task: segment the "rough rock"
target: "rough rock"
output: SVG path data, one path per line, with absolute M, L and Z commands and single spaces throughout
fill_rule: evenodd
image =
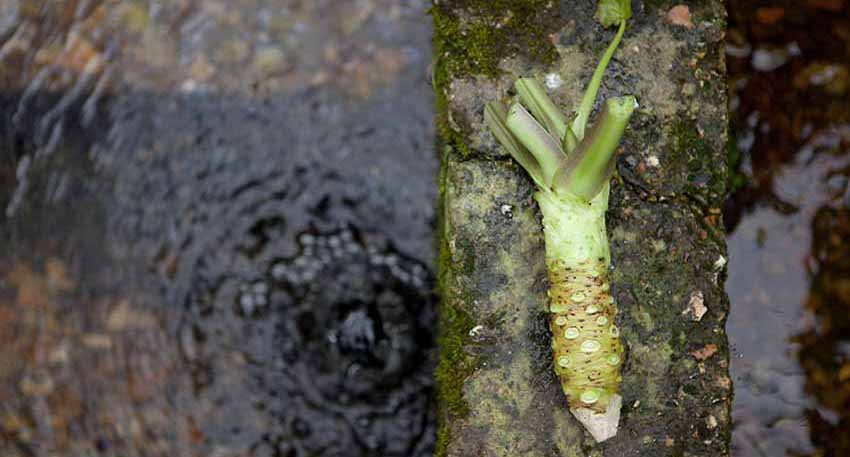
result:
M 634 15 L 603 83 L 599 99 L 620 94 L 635 94 L 641 102 L 622 143 L 607 222 L 612 253 L 612 290 L 621 310 L 617 318 L 627 350 L 622 383 L 623 406 L 618 435 L 598 445 L 570 413 L 552 370 L 546 314 L 546 279 L 539 211 L 531 197 L 534 184 L 502 150 L 483 124 L 484 103 L 507 95 L 515 77 L 530 75 L 560 84 L 547 84 L 553 99 L 567 110 L 575 109 L 595 65 L 614 33 L 592 20 L 596 1 L 525 1 L 442 0 L 434 4 L 435 61 L 434 74 L 442 161 L 440 211 L 441 360 L 437 373 L 440 390 L 437 456 L 729 456 L 731 390 L 728 375 L 729 349 L 724 327 L 729 304 L 723 289 L 726 254 L 720 207 L 727 193 L 726 153 L 726 94 L 724 56 L 725 11 L 720 1 L 688 2 L 693 29 L 675 26 L 666 19 L 667 12 L 681 1 L 633 1 Z M 693 290 L 700 290 L 707 311 L 698 321 L 681 312 L 689 306 Z M 691 353 L 710 344 L 717 352 L 705 361 L 695 360 Z

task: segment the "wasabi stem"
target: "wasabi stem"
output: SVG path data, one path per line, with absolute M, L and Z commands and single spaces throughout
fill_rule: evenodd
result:
M 602 59 L 597 66 L 579 107 L 571 127 L 575 135 L 579 140 L 583 139 L 590 114 L 604 75 L 605 69 L 613 56 L 625 32 L 626 21 L 622 21 L 616 36 L 607 49 Z
M 626 20 L 631 14 L 629 0 L 601 0 L 597 17 L 603 25 L 620 24 L 618 33 L 598 65 L 571 126 L 567 125 L 562 115 L 537 81 L 527 78 L 519 78 L 515 84 L 520 101 L 530 109 L 531 115 L 520 103 L 514 103 L 509 110 L 502 102 L 492 102 L 485 108 L 485 120 L 498 140 L 531 176 L 539 188 L 534 196 L 542 212 L 546 262 L 549 279 L 549 303 L 553 364 L 572 413 L 599 443 L 616 435 L 622 401 L 619 391 L 623 350 L 615 320 L 618 310 L 610 291 L 608 276 L 610 256 L 605 226 L 605 214 L 608 206 L 609 184 L 619 143 L 637 103 L 632 95 L 607 100 L 591 131 L 585 136 L 586 124 L 606 67 L 624 34 Z
M 547 95 L 542 85 L 536 80 L 532 78 L 519 78 L 515 83 L 515 87 L 522 103 L 527 106 L 536 119 L 560 142 L 564 140 L 567 129 L 567 123 L 565 117 Z
M 510 131 L 519 142 L 528 149 L 537 160 L 542 171 L 542 175 L 546 184 L 551 185 L 555 172 L 566 157 L 557 141 L 519 104 L 515 103 L 510 107 L 505 123 Z
M 501 145 L 507 149 L 509 153 L 528 173 L 539 187 L 544 187 L 546 186 L 540 166 L 535 158 L 511 133 L 506 124 L 507 112 L 507 106 L 501 102 L 496 101 L 486 104 L 484 115 L 485 122 L 490 128 Z
M 566 131 L 562 141 L 562 147 L 568 156 L 573 152 L 578 144 L 578 140 L 570 127 Z
M 589 134 L 567 161 L 560 166 L 553 179 L 553 187 L 582 197 L 589 201 L 601 190 L 602 185 L 611 177 L 615 160 L 615 152 L 627 125 L 629 119 L 636 106 L 636 99 L 630 96 L 607 100 L 600 115 Z

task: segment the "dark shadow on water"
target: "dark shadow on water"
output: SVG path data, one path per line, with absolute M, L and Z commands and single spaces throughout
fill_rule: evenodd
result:
M 811 439 L 818 452 L 810 455 L 837 456 L 850 454 L 850 359 L 850 208 L 821 207 L 817 212 L 812 223 L 813 238 L 812 253 L 812 287 L 806 302 L 806 308 L 816 316 L 816 324 L 794 338 L 801 348 L 797 356 L 806 376 L 806 391 L 816 399 L 818 406 L 807 410 Z
M 91 114 L 79 103 L 66 108 L 46 129 L 42 123 L 64 94 L 34 93 L 21 110 L 21 93 L 0 96 L 0 201 L 5 212 L 0 218 L 0 346 L 0 454 L 7 455 L 223 455 L 291 456 L 430 455 L 434 438 L 435 301 L 432 262 L 437 158 L 432 149 L 430 91 L 424 84 L 402 96 L 377 96 L 366 103 L 348 104 L 326 92 L 308 91 L 289 97 L 253 98 L 207 94 L 118 93 L 102 99 Z M 58 139 L 42 136 L 59 130 Z

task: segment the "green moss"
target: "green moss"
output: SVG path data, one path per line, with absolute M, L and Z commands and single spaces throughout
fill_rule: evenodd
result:
M 469 130 L 463 126 L 454 127 L 450 121 L 447 96 L 448 86 L 453 79 L 474 76 L 496 77 L 500 72 L 498 66 L 500 59 L 514 53 L 520 53 L 542 63 L 552 63 L 558 55 L 547 35 L 556 27 L 558 16 L 549 0 L 464 0 L 449 2 L 442 2 L 430 9 L 434 26 L 434 54 L 435 58 L 432 79 L 437 97 L 436 106 L 438 115 L 437 122 L 439 133 L 445 143 L 451 146 L 464 157 L 469 155 L 470 150 L 463 132 Z
M 726 194 L 728 174 L 725 166 L 718 166 L 712 145 L 700 135 L 696 121 L 692 119 L 680 118 L 673 123 L 669 134 L 672 139 L 673 160 L 679 162 L 681 166 L 675 168 L 687 170 L 687 179 L 689 184 L 686 188 L 686 192 L 702 201 L 707 200 L 703 197 L 712 195 L 717 198 Z M 709 178 L 707 183 L 697 184 L 697 178 L 700 174 Z
M 463 351 L 469 337 L 469 331 L 473 326 L 473 322 L 469 314 L 444 297 L 440 306 L 440 330 L 438 340 L 441 353 L 440 359 L 435 376 L 439 391 L 439 427 L 435 452 L 435 456 L 444 456 L 450 439 L 450 431 L 448 425 L 451 417 L 463 417 L 468 414 L 469 408 L 463 397 L 463 386 L 466 379 L 474 370 L 474 362 L 470 356 Z
M 446 410 L 440 412 L 453 416 L 465 416 L 468 412 L 468 406 L 463 398 L 462 389 L 464 381 L 474 370 L 474 359 L 464 351 L 470 338 L 469 331 L 473 328 L 474 323 L 469 314 L 458 305 L 458 301 L 462 304 L 464 300 L 449 293 L 449 297 L 442 296 L 440 307 L 439 333 L 438 340 L 441 354 L 435 377 L 439 387 L 440 403 Z M 444 260 L 447 264 L 450 260 Z
M 468 415 L 468 406 L 463 397 L 463 383 L 475 368 L 474 359 L 463 350 L 470 338 L 469 332 L 475 324 L 469 314 L 458 305 L 467 301 L 468 297 L 460 297 L 451 285 L 455 274 L 449 244 L 451 234 L 450 219 L 446 211 L 449 197 L 446 192 L 446 181 L 449 169 L 447 162 L 452 150 L 451 146 L 442 147 L 443 155 L 439 180 L 438 221 L 439 244 L 438 273 L 438 293 L 440 297 L 438 342 L 441 354 L 435 377 L 438 385 L 439 407 L 438 414 L 439 424 L 437 440 L 435 447 L 435 456 L 444 456 L 451 438 L 448 426 L 451 417 L 462 417 Z
M 697 126 L 694 120 L 680 117 L 673 123 L 671 134 L 673 139 L 674 149 L 678 156 L 686 158 L 688 161 L 687 169 L 692 169 L 699 169 L 699 163 L 694 163 L 694 160 L 704 157 L 712 157 L 710 146 L 699 136 Z
M 468 0 L 442 3 L 430 9 L 434 25 L 434 50 L 444 75 L 450 77 L 458 77 L 469 75 L 497 76 L 499 72 L 498 65 L 500 58 L 519 52 L 543 63 L 551 63 L 556 57 L 555 50 L 547 35 L 556 27 L 558 16 L 550 0 Z
M 739 149 L 735 138 L 730 138 L 727 142 L 727 163 L 729 171 L 727 182 L 727 188 L 730 193 L 733 193 L 745 186 L 747 181 L 746 175 L 740 170 L 743 163 L 743 157 Z
M 449 221 L 445 214 L 447 196 L 445 190 L 446 161 L 449 154 L 459 154 L 462 158 L 470 155 L 467 134 L 469 126 L 459 125 L 451 117 L 447 95 L 451 80 L 468 77 L 496 77 L 500 72 L 498 66 L 501 59 L 517 52 L 545 65 L 556 60 L 557 53 L 548 36 L 557 26 L 560 16 L 550 0 L 458 0 L 434 5 L 431 10 L 434 27 L 434 66 L 432 79 L 436 95 L 437 123 L 440 147 L 444 154 L 440 180 L 439 225 L 441 236 L 439 251 L 440 334 L 438 338 L 441 354 L 440 361 L 435 374 L 439 388 L 440 422 L 435 452 L 436 456 L 444 455 L 451 438 L 447 426 L 449 417 L 462 417 L 468 414 L 468 406 L 463 397 L 463 383 L 475 368 L 475 360 L 463 350 L 469 341 L 469 332 L 475 323 L 461 305 L 469 298 L 459 296 L 450 285 L 457 272 L 452 270 L 464 262 L 452 262 L 448 246 L 450 233 Z
M 677 3 L 672 0 L 643 0 L 643 4 L 647 12 L 651 12 L 654 13 L 660 11 L 667 11 Z

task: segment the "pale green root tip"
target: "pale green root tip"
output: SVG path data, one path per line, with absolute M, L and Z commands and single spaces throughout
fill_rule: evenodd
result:
M 588 404 L 592 404 L 596 403 L 599 399 L 599 395 L 596 391 L 592 390 L 588 390 L 581 393 L 580 399 L 583 403 Z
M 581 344 L 580 348 L 582 352 L 589 353 L 593 353 L 598 351 L 601 347 L 600 341 L 592 340 L 586 340 Z

